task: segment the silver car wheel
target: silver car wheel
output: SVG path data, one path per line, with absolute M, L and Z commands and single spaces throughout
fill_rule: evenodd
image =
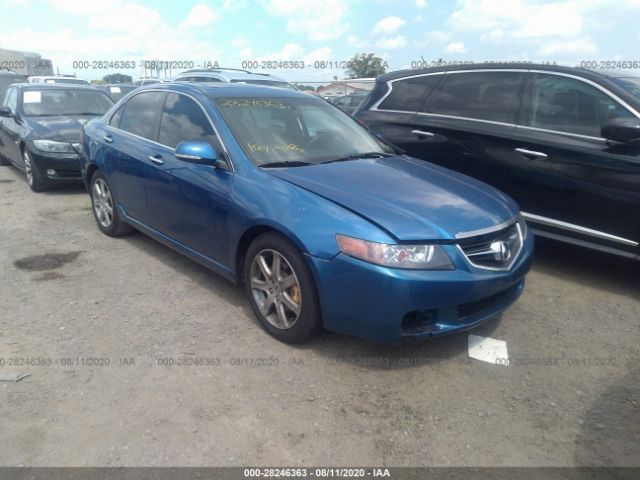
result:
M 106 183 L 102 178 L 97 178 L 93 185 L 92 192 L 92 196 L 95 214 L 98 221 L 104 228 L 109 228 L 113 221 L 113 211 L 114 207 L 111 193 Z
M 23 154 L 23 158 L 25 166 L 25 173 L 27 181 L 30 186 L 33 186 L 34 180 L 33 167 L 32 162 L 30 158 L 28 153 L 25 151 Z
M 273 249 L 266 249 L 259 252 L 254 258 L 251 266 L 250 283 L 253 296 L 260 312 L 269 323 L 276 328 L 284 330 L 292 328 L 296 323 L 300 315 L 302 301 L 299 281 L 291 265 L 283 255 Z

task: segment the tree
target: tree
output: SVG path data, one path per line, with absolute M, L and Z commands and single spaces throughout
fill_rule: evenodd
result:
M 388 68 L 387 62 L 371 53 L 361 53 L 353 56 L 349 61 L 347 71 L 346 69 L 347 78 L 367 78 L 376 77 L 386 72 Z
M 302 91 L 310 91 L 308 90 L 315 92 L 316 90 L 316 88 L 312 86 L 295 83 L 293 85 L 297 88 Z
M 132 77 L 128 75 L 126 75 L 119 73 L 112 73 L 114 74 L 109 74 L 104 76 L 103 79 L 105 83 L 132 83 Z

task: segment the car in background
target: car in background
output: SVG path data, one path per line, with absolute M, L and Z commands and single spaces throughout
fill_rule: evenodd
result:
M 132 84 L 105 84 L 103 85 L 94 85 L 94 88 L 103 91 L 112 98 L 114 102 L 118 102 L 124 96 L 139 87 Z
M 4 99 L 6 91 L 9 86 L 15 83 L 22 83 L 27 82 L 27 77 L 19 74 L 11 70 L 5 69 L 0 69 L 0 102 Z
M 159 83 L 164 83 L 162 82 L 164 81 L 159 78 L 155 77 L 140 77 L 140 78 L 133 82 L 133 85 L 137 87 L 147 85 Z
M 74 76 L 68 75 L 55 75 L 53 76 L 34 76 L 28 77 L 29 83 L 65 84 L 78 85 L 90 85 L 86 80 L 79 79 Z
M 640 79 L 627 72 L 596 72 L 580 68 L 508 63 L 393 72 L 377 78 L 375 87 L 355 115 L 358 120 L 409 154 L 479 179 L 505 192 L 519 203 L 524 217 L 538 235 L 640 260 Z
M 338 97 L 331 97 L 329 101 L 336 106 L 347 113 L 351 115 L 354 113 L 366 97 L 366 94 L 352 94 Z
M 396 152 L 347 115 L 319 98 L 293 90 L 252 85 L 177 82 L 140 88 L 84 128 L 82 168 L 98 228 L 107 235 L 118 236 L 135 228 L 244 287 L 252 309 L 265 330 L 282 342 L 304 341 L 320 327 L 382 342 L 429 338 L 470 329 L 502 312 L 520 296 L 532 256 L 532 237 L 511 198 L 476 180 Z
M 181 82 L 189 82 L 210 83 L 215 82 L 242 83 L 291 89 L 292 90 L 298 90 L 295 86 L 278 77 L 269 74 L 259 73 L 253 73 L 246 70 L 227 68 L 216 68 L 214 69 L 199 69 L 189 70 L 178 75 L 174 79 L 174 81 Z
M 89 86 L 36 83 L 13 84 L 8 88 L 0 110 L 0 164 L 7 165 L 12 164 L 25 173 L 28 185 L 33 191 L 38 192 L 54 185 L 73 183 L 78 183 L 81 179 L 79 157 L 81 150 L 81 134 L 83 125 L 89 120 L 108 111 L 114 103 L 108 95 Z

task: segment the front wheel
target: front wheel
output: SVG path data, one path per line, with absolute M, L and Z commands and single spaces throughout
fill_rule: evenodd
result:
M 107 235 L 112 236 L 119 236 L 130 232 L 133 228 L 122 221 L 118 212 L 114 196 L 104 175 L 98 169 L 94 174 L 91 180 L 91 198 L 94 216 L 101 231 Z
M 26 147 L 23 151 L 23 158 L 25 170 L 25 174 L 27 182 L 30 188 L 34 192 L 43 192 L 46 188 L 41 179 L 41 177 L 30 156 L 28 150 L 27 152 Z
M 279 340 L 288 343 L 298 343 L 308 339 L 321 327 L 321 316 L 318 298 L 312 274 L 301 253 L 292 243 L 277 233 L 266 233 L 254 240 L 247 252 L 244 268 L 244 279 L 245 289 L 254 313 L 266 331 Z

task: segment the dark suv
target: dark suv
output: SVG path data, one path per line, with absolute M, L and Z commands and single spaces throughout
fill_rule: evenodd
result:
M 354 115 L 362 123 L 411 155 L 470 175 L 502 190 L 519 202 L 524 216 L 538 235 L 640 259 L 640 78 L 623 73 L 597 72 L 578 68 L 541 66 L 529 64 L 505 64 L 501 65 L 479 65 L 394 72 L 378 77 L 374 89 Z

